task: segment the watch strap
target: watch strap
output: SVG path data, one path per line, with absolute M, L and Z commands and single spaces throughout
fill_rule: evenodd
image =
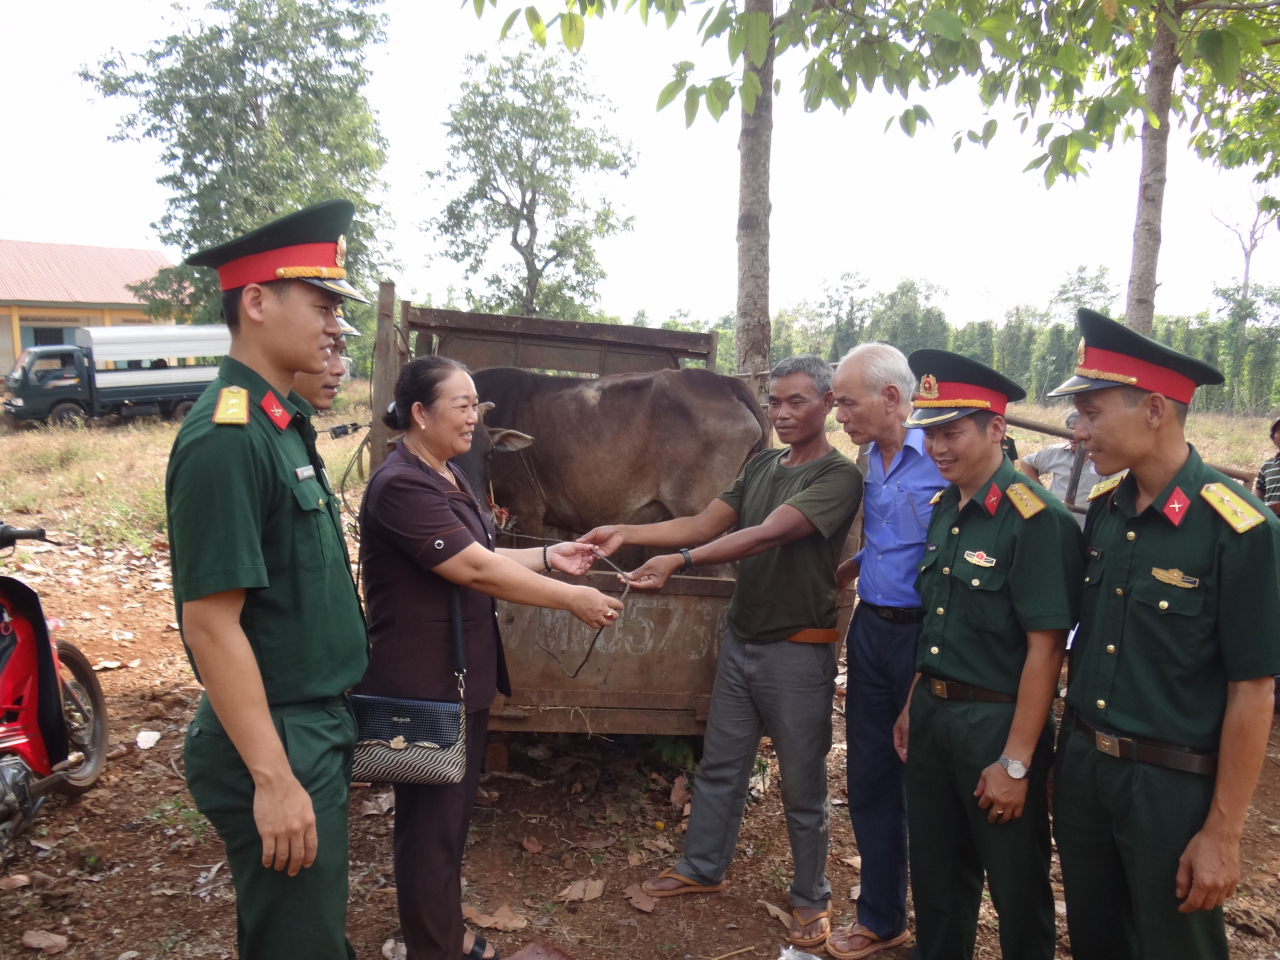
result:
M 694 565 L 692 559 L 690 550 L 687 548 L 680 548 L 679 553 L 683 556 L 684 562 L 680 572 L 688 572 Z

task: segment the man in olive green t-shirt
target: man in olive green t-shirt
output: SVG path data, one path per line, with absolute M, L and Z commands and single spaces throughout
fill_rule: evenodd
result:
M 795 871 L 790 891 L 793 906 L 792 943 L 811 948 L 823 944 L 829 929 L 826 911 L 831 889 L 825 875 L 829 828 L 826 758 L 831 742 L 831 704 L 836 673 L 836 573 L 840 552 L 862 498 L 862 478 L 856 466 L 827 443 L 824 423 L 833 405 L 830 364 L 813 355 L 785 359 L 770 373 L 769 420 L 786 448 L 764 450 L 749 460 L 735 483 L 698 515 L 654 524 L 599 527 L 582 538 L 608 554 L 625 544 L 673 547 L 702 546 L 656 557 L 628 576 L 636 589 L 659 589 L 674 572 L 694 566 L 739 561 L 738 575 L 721 646 L 691 818 L 681 862 L 644 883 L 645 892 L 656 897 L 723 890 L 738 835 L 759 740 L 764 732 L 770 736 L 781 767 L 782 793 Z

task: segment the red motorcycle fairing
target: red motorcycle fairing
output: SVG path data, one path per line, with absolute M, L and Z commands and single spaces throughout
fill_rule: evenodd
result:
M 69 745 L 59 686 L 57 660 L 38 595 L 28 586 L 13 578 L 0 577 L 0 752 L 12 752 L 25 761 L 37 777 L 49 776 L 53 765 L 67 758 Z

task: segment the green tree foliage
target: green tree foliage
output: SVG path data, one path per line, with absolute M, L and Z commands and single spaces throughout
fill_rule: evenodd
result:
M 484 277 L 485 290 L 465 293 L 472 310 L 592 321 L 591 306 L 599 299 L 595 287 L 605 274 L 594 253 L 594 242 L 631 228 L 632 218 L 621 218 L 605 196 L 593 203 L 586 198 L 586 179 L 603 174 L 627 175 L 635 167 L 630 145 L 601 127 L 601 113 L 610 110 L 607 100 L 590 89 L 577 62 L 564 66 L 554 57 L 540 58 L 524 52 L 492 61 L 481 55 L 468 56 L 468 71 L 446 126 L 450 159 L 442 170 L 427 174 L 452 194 L 441 214 L 423 227 L 443 240 L 445 256 L 465 265 L 468 278 L 489 270 L 497 241 L 504 237 L 516 256 Z
M 140 55 L 111 52 L 94 67 L 82 66 L 80 76 L 105 96 L 133 102 L 114 139 L 157 141 L 166 172 L 158 182 L 172 191 L 163 216 L 153 226 L 161 242 L 187 253 L 225 241 L 296 209 L 321 200 L 345 197 L 356 205 L 357 217 L 348 241 L 347 269 L 353 283 L 371 280 L 384 259 L 376 238 L 383 211 L 371 198 L 383 187 L 378 175 L 385 162 L 385 143 L 363 91 L 367 81 L 366 50 L 384 39 L 384 19 L 375 0 L 210 0 L 202 11 L 182 8 L 186 29 L 156 41 Z M 135 288 L 153 316 L 189 318 L 195 322 L 219 322 L 218 283 L 212 273 L 179 266 L 165 269 Z M 353 306 L 347 317 L 372 335 L 373 308 Z
M 731 312 L 713 321 L 692 319 L 689 310 L 679 309 L 660 325 L 660 329 L 702 333 L 715 331 L 718 335 L 716 371 L 731 374 L 736 370 L 735 347 L 735 315 Z M 633 319 L 632 326 L 648 326 L 647 312 L 640 310 Z
M 1110 317 L 1112 308 L 1119 294 L 1110 281 L 1108 268 L 1100 265 L 1094 273 L 1090 274 L 1085 266 L 1081 265 L 1064 280 L 1050 301 L 1050 309 L 1058 319 L 1069 324 L 1075 322 L 1077 308 L 1087 308 Z
M 993 321 L 975 321 L 954 330 L 950 350 L 977 361 L 994 368 L 995 358 L 995 349 L 997 329 Z

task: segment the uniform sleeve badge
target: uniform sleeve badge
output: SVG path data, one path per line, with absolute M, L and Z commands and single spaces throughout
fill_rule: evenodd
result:
M 1208 483 L 1201 488 L 1201 495 L 1223 518 L 1236 533 L 1242 533 L 1264 522 L 1266 518 L 1244 499 L 1233 491 L 1225 483 Z
M 1109 493 L 1117 487 L 1128 474 L 1128 469 L 1108 479 L 1103 480 L 1093 486 L 1087 498 L 1088 501 L 1092 501 Z
M 220 390 L 217 403 L 211 421 L 216 424 L 225 424 L 244 425 L 249 423 L 249 398 L 247 390 L 241 387 L 232 385 Z
M 1024 519 L 1029 519 L 1046 508 L 1045 504 L 1025 483 L 1015 482 L 1008 487 L 1006 491 L 1012 504 Z

